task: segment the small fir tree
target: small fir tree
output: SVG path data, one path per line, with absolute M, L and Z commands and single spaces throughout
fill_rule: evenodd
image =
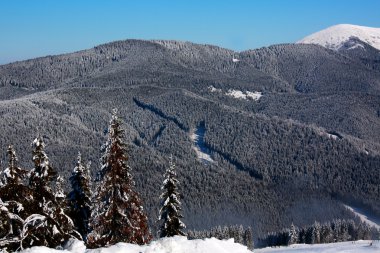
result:
M 69 180 L 71 184 L 72 190 L 68 195 L 69 213 L 73 220 L 76 228 L 78 232 L 82 235 L 82 237 L 86 242 L 87 235 L 89 232 L 89 222 L 91 215 L 91 211 L 92 207 L 91 198 L 92 194 L 90 185 L 91 179 L 88 169 L 83 166 L 82 161 L 81 155 L 79 152 L 77 159 L 77 163 L 75 167 Z
M 134 189 L 135 184 L 131 173 L 131 169 L 127 164 L 128 157 L 127 156 L 126 145 L 123 141 L 124 137 L 124 131 L 121 125 L 121 121 L 117 115 L 117 111 L 113 110 L 112 118 L 110 122 L 108 137 L 104 150 L 104 154 L 102 158 L 102 166 L 99 175 L 100 182 L 95 194 L 95 200 L 90 226 L 92 230 L 87 239 L 88 246 L 92 248 L 114 244 L 118 242 L 125 242 L 137 244 L 143 244 L 148 243 L 151 239 L 151 235 L 148 226 L 147 218 L 144 212 L 141 199 Z
M 164 175 L 164 179 L 162 188 L 163 192 L 160 197 L 162 201 L 162 206 L 160 210 L 159 221 L 163 222 L 162 223 L 160 229 L 160 237 L 171 237 L 176 235 L 180 235 L 184 236 L 186 234 L 181 230 L 186 227 L 184 223 L 180 219 L 184 217 L 181 214 L 181 203 L 179 200 L 179 194 L 177 191 L 178 179 L 177 181 L 176 176 L 175 166 L 170 156 L 169 165 Z

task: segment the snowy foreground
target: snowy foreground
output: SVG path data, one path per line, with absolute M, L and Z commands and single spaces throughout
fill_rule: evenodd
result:
M 178 237 L 160 239 L 149 244 L 150 245 L 141 246 L 123 243 L 119 243 L 111 247 L 90 250 L 85 248 L 83 242 L 79 241 L 70 241 L 66 246 L 64 250 L 57 250 L 44 247 L 33 247 L 22 252 L 25 253 L 85 253 L 156 253 L 253 253 L 244 246 L 233 242 L 233 239 L 227 240 L 218 240 L 214 238 L 202 240 L 188 240 L 184 237 L 176 236 Z M 298 253 L 304 252 L 319 253 L 330 253 L 334 252 L 341 253 L 361 253 L 380 252 L 380 241 L 373 241 L 372 247 L 370 244 L 371 241 L 357 241 L 355 242 L 347 242 L 327 244 L 311 245 L 292 245 L 288 247 L 268 248 L 254 250 L 255 253 L 269 253 L 273 252 Z
M 281 252 L 288 253 L 300 253 L 304 252 L 311 253 L 369 253 L 373 252 L 380 253 L 380 241 L 366 241 L 344 242 L 339 243 L 321 244 L 308 245 L 306 244 L 300 244 L 292 245 L 287 247 L 269 248 L 260 249 L 253 251 L 256 253 L 283 253 Z M 369 244 L 372 242 L 372 245 Z

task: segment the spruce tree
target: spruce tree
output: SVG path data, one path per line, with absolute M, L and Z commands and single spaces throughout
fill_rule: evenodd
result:
M 71 237 L 80 238 L 79 233 L 75 231 L 72 220 L 65 214 L 64 209 L 56 195 L 52 189 L 52 185 L 56 184 L 57 174 L 49 162 L 49 158 L 44 151 L 45 145 L 41 136 L 38 136 L 32 143 L 33 149 L 33 155 L 34 169 L 31 170 L 29 182 L 33 204 L 27 209 L 29 216 L 25 218 L 23 229 L 21 236 L 21 247 L 39 246 L 56 247 L 61 245 Z
M 114 244 L 118 242 L 124 242 L 138 244 L 144 244 L 149 242 L 151 238 L 146 215 L 144 213 L 141 200 L 134 188 L 135 184 L 131 173 L 132 169 L 128 166 L 127 161 L 128 160 L 126 146 L 124 142 L 124 131 L 121 125 L 121 121 L 117 115 L 117 111 L 113 110 L 112 118 L 109 125 L 108 139 L 104 148 L 104 154 L 102 157 L 102 165 L 99 177 L 100 181 L 95 194 L 94 207 L 90 224 L 92 231 L 88 236 L 88 246 L 92 248 Z
M 8 167 L 3 171 L 1 180 L 2 184 L 0 188 L 0 230 L 0 248 L 13 251 L 19 248 L 19 242 L 23 224 L 22 214 L 24 215 L 30 201 L 27 197 L 30 192 L 27 186 L 23 185 L 23 179 L 25 178 L 27 171 L 17 166 L 18 160 L 13 146 L 8 146 L 8 159 L 9 157 Z
M 90 185 L 91 178 L 88 169 L 83 166 L 82 161 L 81 154 L 79 153 L 77 158 L 77 162 L 75 167 L 69 180 L 71 184 L 72 190 L 68 195 L 69 213 L 73 220 L 76 228 L 78 232 L 82 235 L 82 237 L 86 242 L 87 235 L 89 232 L 89 222 L 91 215 L 92 204 L 91 201 L 92 194 L 91 190 Z
M 254 249 L 253 234 L 252 229 L 253 228 L 249 227 L 245 230 L 244 235 L 244 246 L 245 244 L 248 248 L 248 249 L 252 251 Z
M 186 234 L 182 231 L 186 226 L 180 219 L 184 217 L 181 214 L 181 203 L 179 200 L 179 194 L 177 191 L 178 179 L 177 181 L 176 176 L 175 166 L 170 156 L 169 165 L 164 175 L 164 179 L 162 188 L 163 192 L 160 197 L 162 201 L 160 212 L 159 219 L 162 223 L 160 228 L 159 235 L 161 237 L 171 237 L 176 235 L 180 235 L 184 236 Z
M 288 234 L 288 241 L 287 245 L 295 244 L 299 242 L 299 235 L 297 227 L 292 223 Z

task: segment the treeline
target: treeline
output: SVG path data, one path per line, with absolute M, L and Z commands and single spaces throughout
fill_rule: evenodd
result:
M 356 222 L 353 220 L 342 220 L 338 219 L 331 222 L 322 223 L 316 222 L 313 225 L 300 228 L 292 224 L 290 228 L 277 232 L 268 233 L 268 235 L 264 238 L 260 238 L 258 243 L 261 247 L 276 246 L 281 246 L 295 244 L 311 244 L 328 243 L 349 241 L 362 240 L 367 240 L 379 237 L 378 231 L 373 230 L 370 226 L 365 223 L 360 221 Z M 377 236 L 372 234 L 377 233 Z
M 232 238 L 234 239 L 234 242 L 242 244 L 248 247 L 248 249 L 253 250 L 254 246 L 253 235 L 251 227 L 247 227 L 246 229 L 241 225 L 233 225 L 229 226 L 220 226 L 214 227 L 209 230 L 204 230 L 198 231 L 194 230 L 190 230 L 186 233 L 189 240 L 209 238 L 213 237 L 222 240 L 226 240 Z

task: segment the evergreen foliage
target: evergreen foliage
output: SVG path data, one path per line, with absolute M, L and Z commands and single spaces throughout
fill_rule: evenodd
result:
M 79 151 L 76 165 L 69 180 L 71 184 L 72 190 L 68 195 L 68 199 L 69 211 L 70 216 L 73 220 L 77 230 L 81 235 L 85 241 L 89 232 L 89 222 L 91 215 L 92 206 L 91 199 L 92 195 L 90 183 L 91 179 L 88 166 L 86 169 L 82 162 L 82 157 Z
M 197 230 L 190 230 L 186 233 L 189 240 L 209 238 L 214 237 L 220 240 L 225 240 L 233 238 L 235 242 L 242 244 L 246 246 L 251 250 L 254 250 L 253 235 L 251 227 L 244 229 L 242 225 L 238 226 L 239 225 L 233 225 L 229 226 L 224 226 L 223 228 L 220 226 L 214 227 L 209 230 L 195 231 Z
M 108 139 L 104 148 L 104 154 L 102 157 L 102 166 L 99 174 L 100 178 L 100 182 L 97 188 L 95 198 L 94 209 L 91 220 L 91 227 L 92 231 L 88 237 L 88 243 L 89 247 L 94 247 L 105 246 L 119 242 L 125 242 L 137 244 L 143 244 L 148 243 L 151 239 L 151 235 L 148 227 L 147 218 L 144 212 L 141 199 L 134 188 L 135 184 L 131 173 L 131 169 L 127 163 L 128 158 L 127 155 L 126 145 L 123 140 L 124 136 L 124 131 L 121 126 L 121 121 L 117 115 L 117 111 L 114 109 L 109 127 Z
M 1 180 L 2 184 L 0 188 L 0 247 L 9 250 L 16 250 L 19 246 L 20 235 L 24 222 L 21 216 L 25 213 L 24 208 L 27 208 L 30 201 L 27 197 L 30 192 L 27 187 L 23 184 L 23 179 L 25 178 L 27 171 L 17 166 L 17 162 L 18 160 L 13 146 L 8 146 L 8 159 L 9 157 L 8 167 L 3 171 Z
M 169 165 L 165 172 L 163 184 L 162 188 L 163 192 L 161 196 L 161 207 L 160 211 L 159 220 L 162 223 L 160 229 L 160 237 L 171 237 L 177 235 L 185 236 L 185 234 L 182 230 L 186 227 L 184 223 L 180 219 L 184 217 L 181 214 L 181 203 L 179 199 L 179 194 L 177 190 L 177 186 L 179 183 L 177 179 L 177 175 L 175 169 L 175 165 L 173 162 L 172 156 L 170 156 Z
M 32 203 L 26 211 L 28 215 L 24 220 L 23 229 L 21 232 L 21 247 L 39 246 L 56 247 L 61 245 L 71 237 L 79 238 L 81 236 L 74 230 L 74 226 L 71 218 L 66 215 L 62 203 L 52 189 L 52 185 L 57 183 L 57 173 L 50 165 L 48 157 L 44 151 L 45 145 L 41 136 L 39 136 L 33 141 L 32 146 L 34 147 L 33 154 L 34 170 L 33 168 L 30 174 L 29 183 L 31 194 Z
M 324 243 L 342 242 L 346 241 L 365 240 L 371 239 L 371 229 L 367 224 L 360 221 L 356 223 L 352 220 L 343 220 L 337 219 L 330 222 L 321 224 L 317 222 L 310 226 L 301 228 L 298 228 L 292 224 L 290 229 L 285 229 L 276 233 L 268 233 L 267 237 L 263 239 L 259 239 L 260 247 L 271 246 L 289 245 L 297 243 L 313 244 Z

